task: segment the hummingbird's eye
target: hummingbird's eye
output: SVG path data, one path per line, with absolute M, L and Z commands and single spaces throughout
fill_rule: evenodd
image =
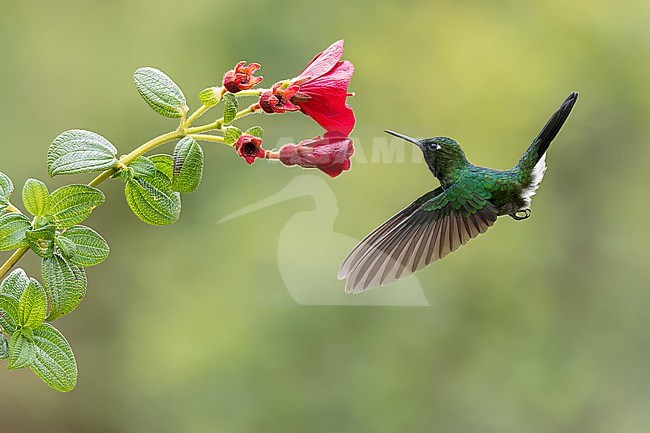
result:
M 430 150 L 436 150 L 440 147 L 435 143 L 432 142 L 428 144 L 429 151 Z

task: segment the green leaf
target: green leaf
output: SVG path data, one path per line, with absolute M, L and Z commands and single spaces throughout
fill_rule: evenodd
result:
M 18 268 L 13 271 L 4 279 L 0 285 L 0 294 L 4 295 L 12 299 L 16 302 L 16 308 L 23 293 L 26 289 L 30 282 L 30 279 L 22 268 Z
M 85 271 L 81 268 L 74 264 L 69 262 L 60 255 L 56 254 L 53 257 L 42 260 L 42 275 L 50 310 L 47 320 L 51 321 L 74 310 L 81 301 L 85 295 L 87 286 Z
M 35 356 L 30 367 L 34 373 L 52 388 L 61 392 L 67 392 L 72 390 L 76 386 L 78 372 L 75 357 L 69 344 L 63 335 L 55 328 L 49 324 L 45 323 L 34 330 L 34 335 L 33 339 L 35 350 Z
M 18 310 L 18 323 L 23 327 L 35 329 L 37 327 L 42 324 L 45 319 L 47 312 L 46 294 L 42 286 L 37 280 L 30 278 L 30 282 L 20 298 Z
M 132 179 L 135 177 L 134 170 L 133 168 L 128 167 L 125 167 L 121 168 L 112 175 L 111 178 L 116 178 L 120 179 L 124 183 Z
M 43 228 L 47 226 L 52 225 L 46 216 L 37 216 L 34 218 L 33 225 L 32 223 L 33 228 L 38 229 Z
M 49 193 L 46 185 L 39 180 L 30 178 L 26 182 L 23 188 L 22 195 L 24 206 L 29 213 L 36 216 L 43 215 L 47 202 L 47 198 Z
M 7 368 L 10 370 L 20 369 L 29 366 L 34 361 L 36 354 L 33 339 L 33 332 L 29 329 L 20 329 L 13 332 L 9 342 L 9 360 Z
M 9 354 L 8 347 L 8 343 L 4 334 L 0 334 L 0 359 L 4 359 L 8 358 Z
M 14 213 L 8 213 L 0 216 L 0 251 L 7 251 L 27 246 L 27 241 L 25 237 L 25 231 L 31 227 L 29 219 L 22 214 Z
M 9 201 L 7 198 L 0 196 L 0 212 L 4 211 L 8 206 L 9 205 Z
M 148 157 L 140 156 L 127 165 L 134 170 L 134 177 L 148 177 L 155 176 L 157 170 L 156 166 Z
M 13 333 L 17 328 L 17 324 L 19 316 L 18 309 L 18 301 L 4 294 L 0 294 L 0 325 L 5 332 L 9 333 Z
M 254 126 L 245 131 L 245 134 L 260 138 L 263 138 L 263 134 L 264 132 L 261 126 Z
M 217 105 L 221 99 L 221 92 L 219 88 L 215 87 L 209 87 L 200 92 L 199 99 L 203 105 L 210 107 Z
M 55 228 L 52 224 L 38 229 L 30 229 L 26 230 L 25 235 L 29 246 L 38 256 L 45 258 L 53 256 L 54 250 Z
M 180 194 L 171 190 L 171 183 L 166 175 L 162 171 L 157 171 L 156 176 L 144 178 L 136 178 L 127 182 L 125 189 L 125 193 L 127 201 L 133 212 L 144 222 L 153 225 L 164 225 L 171 224 L 179 219 L 181 208 Z
M 103 192 L 91 186 L 79 184 L 72 184 L 60 188 L 52 192 L 48 198 L 48 203 L 46 209 L 46 214 L 50 216 L 50 220 L 60 229 L 70 227 L 83 221 L 89 216 L 94 208 L 102 204 L 105 199 Z
M 135 83 L 138 91 L 143 98 L 151 107 L 156 112 L 166 117 L 175 118 L 179 118 L 186 114 L 189 109 L 186 104 L 186 100 L 180 88 L 165 74 L 161 71 L 157 69 L 149 67 L 145 67 L 137 70 L 134 74 Z
M 56 239 L 71 241 L 75 247 L 75 251 L 69 259 L 70 262 L 82 267 L 94 266 L 102 262 L 108 257 L 110 250 L 108 245 L 104 238 L 91 228 L 85 226 L 77 225 L 66 230 Z
M 203 172 L 203 163 L 204 157 L 202 149 L 196 140 L 190 137 L 186 137 L 178 142 L 174 150 L 173 163 L 172 190 L 184 193 L 191 193 L 195 191 L 200 183 Z
M 0 197 L 3 197 L 8 199 L 11 195 L 14 189 L 14 188 L 13 184 L 11 180 L 8 176 L 1 172 L 0 173 Z
M 0 285 L 0 325 L 6 332 L 11 334 L 16 330 L 19 319 L 19 301 L 30 283 L 30 279 L 27 275 L 20 267 L 13 271 L 4 279 Z
M 228 125 L 235 119 L 238 109 L 238 102 L 234 94 L 230 93 L 226 93 L 223 97 L 224 105 L 224 116 L 223 114 L 224 121 L 224 125 Z
M 52 176 L 67 174 L 102 171 L 113 167 L 117 161 L 116 156 L 117 150 L 107 139 L 96 133 L 84 130 L 68 130 L 56 137 L 48 149 L 47 160 L 48 173 Z
M 23 334 L 28 340 L 33 341 L 33 329 L 26 327 L 24 327 L 20 329 L 23 333 Z
M 224 129 L 224 137 L 225 143 L 229 145 L 233 145 L 238 139 L 242 134 L 242 132 L 239 128 L 232 126 L 230 126 Z
M 174 163 L 172 155 L 162 154 L 158 154 L 150 157 L 149 158 L 155 165 L 158 171 L 162 172 L 168 179 L 171 184 L 173 176 L 173 169 Z
M 64 258 L 69 260 L 77 254 L 77 247 L 75 243 L 71 240 L 62 235 L 55 236 L 55 242 L 61 254 Z M 77 227 L 76 225 L 72 227 Z

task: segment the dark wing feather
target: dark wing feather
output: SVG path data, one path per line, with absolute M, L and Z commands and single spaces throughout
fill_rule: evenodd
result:
M 352 264 L 357 262 L 368 250 L 368 246 L 374 244 L 401 223 L 426 202 L 442 193 L 443 189 L 439 187 L 424 194 L 404 209 L 385 222 L 372 232 L 365 237 L 348 255 L 340 267 L 338 275 L 338 279 L 343 279 L 349 274 Z
M 358 293 L 368 289 L 391 283 L 420 269 L 428 264 L 445 256 L 478 235 L 485 232 L 497 220 L 498 212 L 494 205 L 484 197 L 468 191 L 465 185 L 457 184 L 396 219 L 397 215 L 368 236 L 349 255 L 341 269 L 346 271 L 340 275 L 347 277 L 346 292 Z M 390 223 L 390 229 L 383 228 Z

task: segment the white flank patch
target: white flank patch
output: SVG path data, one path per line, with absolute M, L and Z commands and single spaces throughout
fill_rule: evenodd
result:
M 535 194 L 544 176 L 547 166 L 545 161 L 546 155 L 545 153 L 532 170 L 532 180 L 530 185 L 523 190 L 522 195 L 526 203 L 526 207 L 530 207 L 531 202 L 532 198 Z

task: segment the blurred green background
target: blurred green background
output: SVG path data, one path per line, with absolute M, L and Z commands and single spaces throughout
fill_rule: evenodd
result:
M 0 372 L 0 431 L 5 432 L 425 432 L 650 432 L 650 308 L 648 252 L 650 101 L 650 3 L 639 1 L 357 1 L 302 2 L 216 1 L 2 1 L 0 67 L 2 171 L 11 176 L 19 189 L 28 177 L 46 179 L 45 154 L 50 141 L 65 129 L 85 128 L 105 135 L 124 153 L 177 124 L 152 112 L 137 94 L 130 75 L 144 65 L 161 68 L 179 84 L 195 109 L 198 91 L 217 82 L 240 59 L 261 62 L 265 85 L 296 75 L 313 55 L 338 39 L 346 39 L 346 55 L 357 67 L 351 86 L 358 123 L 353 135 L 366 160 L 353 160 L 353 170 L 336 179 L 309 172 L 330 185 L 335 200 L 328 205 L 334 226 L 315 224 L 313 237 L 295 239 L 296 273 L 337 294 L 344 286 L 333 278 L 349 247 L 327 243 L 332 231 L 359 239 L 412 199 L 437 185 L 422 162 L 411 162 L 409 147 L 404 162 L 371 162 L 386 127 L 416 136 L 447 135 L 458 139 L 476 165 L 510 168 L 570 90 L 582 92 L 576 108 L 549 153 L 547 176 L 533 204 L 533 217 L 522 224 L 505 217 L 485 235 L 417 275 L 431 307 L 298 306 L 286 288 L 278 264 L 278 245 L 286 223 L 297 213 L 315 211 L 318 200 L 305 195 L 215 226 L 222 217 L 278 191 L 306 172 L 260 161 L 249 167 L 228 148 L 207 144 L 205 177 L 199 192 L 184 197 L 182 219 L 171 227 L 149 228 L 129 213 L 119 181 L 102 185 L 108 200 L 87 221 L 108 239 L 113 251 L 105 264 L 88 270 L 89 293 L 76 312 L 55 322 L 72 344 L 79 366 L 79 386 L 66 396 L 49 389 L 29 371 Z M 266 146 L 320 134 L 320 127 L 303 115 L 247 118 L 245 126 L 257 121 L 266 129 Z M 20 264 L 35 276 L 39 265 L 32 254 Z M 90 177 L 48 179 L 49 188 Z

